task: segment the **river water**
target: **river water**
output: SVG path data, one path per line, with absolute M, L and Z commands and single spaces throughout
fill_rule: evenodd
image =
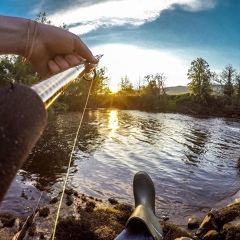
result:
M 156 187 L 156 213 L 158 217 L 166 215 L 173 219 L 198 212 L 206 213 L 209 209 L 232 196 L 239 191 L 240 176 L 239 171 L 240 164 L 239 160 L 240 154 L 240 121 L 236 119 L 205 117 L 195 117 L 178 114 L 151 113 L 138 111 L 100 109 L 96 110 L 88 110 L 85 115 L 74 152 L 68 182 L 68 188 L 73 188 L 82 193 L 106 200 L 111 196 L 122 202 L 134 205 L 132 190 L 132 182 L 134 174 L 138 171 L 146 171 L 151 177 Z M 22 169 L 20 170 L 1 205 L 0 211 L 6 211 L 22 217 L 32 212 L 41 196 L 40 205 L 44 205 L 51 198 L 58 194 L 62 186 L 74 140 L 82 113 L 57 113 L 49 116 L 47 128 Z

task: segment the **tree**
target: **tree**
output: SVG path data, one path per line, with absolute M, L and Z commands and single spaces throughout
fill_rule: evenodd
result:
M 211 83 L 213 87 L 212 88 L 214 89 L 212 89 L 215 95 L 220 95 L 222 91 L 222 82 L 217 73 L 213 71 L 212 73 L 211 71 Z
M 45 24 L 51 25 L 52 24 L 51 20 L 48 19 L 47 16 L 46 12 L 40 12 L 40 13 L 36 15 L 35 21 Z M 60 26 L 59 27 L 64 29 L 66 30 L 70 30 L 66 27 L 68 26 L 64 23 Z
M 165 73 L 156 73 L 153 77 L 153 78 L 156 82 L 156 83 L 158 90 L 158 96 L 162 95 L 161 94 L 165 95 L 166 93 L 165 82 L 167 78 L 164 74 Z
M 240 103 L 240 74 L 239 72 L 236 76 L 236 91 L 238 106 Z
M 96 72 L 96 76 L 93 81 L 91 90 L 91 94 L 94 98 L 98 95 L 108 94 L 110 92 L 109 87 L 109 79 L 106 75 L 105 77 L 106 72 L 106 68 L 105 67 L 98 69 Z M 85 81 L 84 78 L 80 79 L 79 78 L 74 80 L 71 84 L 63 93 L 61 99 L 65 99 L 63 98 L 68 97 L 75 96 L 73 97 L 81 96 L 85 96 L 84 99 L 88 92 L 88 90 L 90 86 L 90 81 Z M 89 76 L 92 74 L 87 74 L 86 78 L 90 80 L 92 76 Z
M 136 88 L 135 86 L 136 91 L 138 94 L 139 96 L 143 87 L 142 84 L 142 80 L 143 79 L 139 78 L 136 84 Z
M 46 12 L 41 13 L 40 11 L 40 13 L 36 15 L 35 21 L 45 24 L 49 24 L 50 26 L 51 22 L 48 18 L 47 20 L 47 17 Z
M 165 81 L 168 78 L 163 74 L 165 73 L 156 73 L 155 75 L 151 74 L 144 77 L 144 80 L 147 84 L 145 88 L 148 92 L 149 90 L 151 94 L 157 96 L 158 98 L 161 94 L 165 94 L 166 92 L 166 88 L 164 87 Z
M 231 104 L 233 95 L 234 93 L 234 87 L 236 79 L 236 69 L 234 69 L 232 65 L 228 64 L 225 68 L 221 73 L 220 75 L 223 85 L 223 93 L 227 98 L 227 104 Z
M 146 96 L 150 99 L 155 109 L 164 108 L 165 108 L 166 102 L 166 88 L 164 87 L 165 81 L 168 78 L 163 74 L 165 73 L 156 73 L 155 75 L 151 74 L 144 77 L 144 81 L 146 82 L 146 85 L 143 91 L 144 91 Z
M 92 91 L 91 91 L 95 96 L 98 95 L 102 94 L 106 94 L 110 93 L 109 84 L 109 77 L 106 76 L 106 73 L 107 69 L 108 68 L 104 67 L 99 69 L 96 71 L 96 76 L 94 80 L 93 79 Z
M 119 84 L 119 90 L 120 88 L 119 92 L 124 95 L 128 95 L 134 93 L 134 91 L 133 86 L 128 77 L 129 76 L 124 76 L 126 77 L 122 77 Z
M 210 83 L 212 75 L 210 70 L 209 68 L 209 64 L 202 58 L 196 58 L 198 59 L 192 61 L 191 63 L 191 67 L 188 71 L 188 78 L 191 82 L 188 84 L 188 88 L 191 94 L 195 96 L 197 101 L 203 104 L 207 104 L 210 96 L 212 92 L 211 84 Z
M 23 66 L 22 60 L 22 56 L 10 55 L 5 55 L 1 57 L 0 62 L 0 76 L 1 80 L 0 82 L 0 86 L 2 86 L 6 85 L 10 83 L 22 83 L 28 85 L 32 85 L 40 80 L 40 76 L 34 71 L 29 63 L 27 63 Z
M 79 111 L 79 107 L 83 107 L 86 101 L 88 94 L 90 85 L 92 84 L 90 95 L 89 106 L 94 107 L 102 106 L 105 102 L 109 101 L 108 98 L 108 94 L 110 93 L 109 86 L 108 81 L 109 83 L 109 78 L 105 75 L 107 71 L 105 67 L 101 68 L 96 71 L 96 76 L 92 83 L 89 81 L 84 80 L 84 78 L 79 78 L 75 79 L 61 95 L 59 98 L 59 102 L 63 104 L 67 104 L 72 110 L 78 109 Z M 87 74 L 87 80 L 91 78 L 91 74 Z

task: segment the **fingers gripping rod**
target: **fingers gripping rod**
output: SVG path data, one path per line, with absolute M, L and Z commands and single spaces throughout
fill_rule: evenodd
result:
M 78 77 L 80 73 L 84 70 L 85 66 L 84 62 L 83 64 L 77 66 L 69 69 L 52 77 L 45 80 L 39 83 L 32 87 L 32 88 L 41 98 L 44 103 L 45 107 L 48 108 L 55 100 L 69 85 L 72 81 Z M 103 55 L 98 55 L 94 57 L 99 61 L 100 59 Z M 93 69 L 94 73 L 96 72 L 95 68 Z M 93 79 L 96 76 L 94 75 Z

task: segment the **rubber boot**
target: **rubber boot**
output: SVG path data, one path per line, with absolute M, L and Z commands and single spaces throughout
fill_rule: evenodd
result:
M 135 209 L 134 211 L 128 220 L 126 224 L 127 227 L 130 223 L 138 222 L 139 220 L 143 222 L 155 240 L 162 240 L 163 238 L 163 232 L 160 224 L 156 216 L 155 215 L 155 188 L 153 183 L 151 179 L 147 173 L 143 172 L 139 172 L 135 174 L 133 182 L 133 188 L 135 203 Z

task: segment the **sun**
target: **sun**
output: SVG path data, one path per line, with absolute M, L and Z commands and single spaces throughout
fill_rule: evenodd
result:
M 119 88 L 118 90 L 118 84 L 114 82 L 112 83 L 110 83 L 109 88 L 112 93 L 114 93 L 118 92 Z

